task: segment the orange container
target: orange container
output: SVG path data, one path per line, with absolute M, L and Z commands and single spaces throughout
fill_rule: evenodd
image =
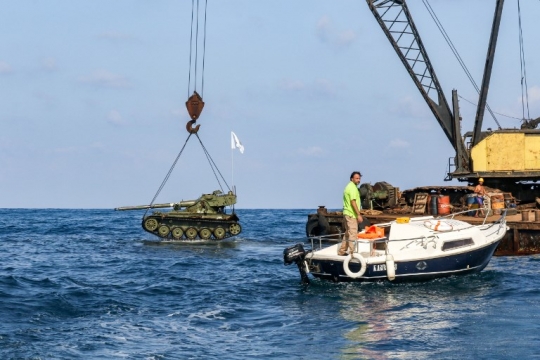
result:
M 365 227 L 365 231 L 364 233 L 360 233 L 358 234 L 358 238 L 368 239 L 381 238 L 385 236 L 384 233 L 384 229 L 380 227 L 374 226 L 376 225 L 370 225 L 372 226 L 367 226 Z
M 490 200 L 491 198 L 491 208 L 495 210 L 496 209 L 502 209 L 505 207 L 504 200 L 504 196 L 501 194 L 493 194 L 495 195 L 491 195 Z
M 504 202 L 496 202 L 492 203 L 492 209 L 503 209 L 504 207 Z
M 438 215 L 446 215 L 451 213 L 450 197 L 448 196 L 439 196 L 437 200 L 437 209 Z

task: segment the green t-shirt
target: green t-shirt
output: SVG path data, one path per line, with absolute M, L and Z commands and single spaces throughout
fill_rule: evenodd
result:
M 350 181 L 345 188 L 343 195 L 343 214 L 352 217 L 356 217 L 360 214 L 357 214 L 351 204 L 351 200 L 355 199 L 359 210 L 361 208 L 359 191 L 357 187 L 354 182 Z

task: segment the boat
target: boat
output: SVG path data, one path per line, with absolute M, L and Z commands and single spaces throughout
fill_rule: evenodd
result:
M 445 217 L 428 216 L 411 218 L 403 217 L 387 223 L 369 226 L 360 232 L 353 245 L 353 252 L 344 256 L 337 255 L 342 244 L 326 241 L 324 236 L 309 238 L 310 248 L 301 243 L 286 248 L 283 253 L 285 266 L 296 263 L 303 283 L 310 283 L 309 274 L 316 278 L 340 282 L 390 281 L 395 282 L 422 281 L 451 276 L 478 273 L 486 267 L 499 243 L 503 238 L 508 230 L 505 211 L 496 222 L 475 225 L 455 218 L 456 213 Z

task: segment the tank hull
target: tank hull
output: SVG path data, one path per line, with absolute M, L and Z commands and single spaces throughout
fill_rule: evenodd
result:
M 145 216 L 142 221 L 142 228 L 146 231 L 163 239 L 167 239 L 177 241 L 182 241 L 205 240 L 220 241 L 237 235 L 241 232 L 242 228 L 238 221 L 236 214 L 213 214 L 209 215 L 199 214 L 188 214 L 181 212 L 170 212 L 166 213 L 156 212 L 152 214 Z

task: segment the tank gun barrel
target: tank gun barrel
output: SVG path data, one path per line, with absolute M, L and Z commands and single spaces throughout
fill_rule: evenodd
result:
M 173 207 L 176 209 L 187 207 L 189 207 L 194 205 L 198 202 L 195 200 L 190 200 L 188 201 L 182 201 L 175 203 L 167 203 L 148 205 L 132 206 L 128 206 L 115 208 L 115 210 L 119 211 L 134 210 L 141 210 L 159 208 L 169 208 Z
M 161 204 L 146 205 L 134 206 L 128 206 L 115 208 L 116 211 L 137 210 L 140 210 L 158 208 L 167 208 L 172 207 L 176 204 L 174 203 L 165 203 Z
M 195 200 L 188 200 L 184 201 L 181 201 L 177 203 L 173 204 L 176 205 L 178 207 L 189 207 L 194 205 L 198 202 Z
M 185 207 L 187 211 L 192 212 L 200 212 L 198 211 L 210 212 L 223 211 L 217 208 L 233 205 L 236 203 L 236 196 L 231 191 L 226 195 L 221 195 L 221 191 L 217 190 L 210 194 L 203 194 L 199 199 L 193 200 L 188 200 L 171 203 L 154 204 L 150 205 L 130 206 L 118 207 L 114 209 L 118 211 L 137 210 L 142 210 L 160 208 L 173 208 L 176 212 Z

